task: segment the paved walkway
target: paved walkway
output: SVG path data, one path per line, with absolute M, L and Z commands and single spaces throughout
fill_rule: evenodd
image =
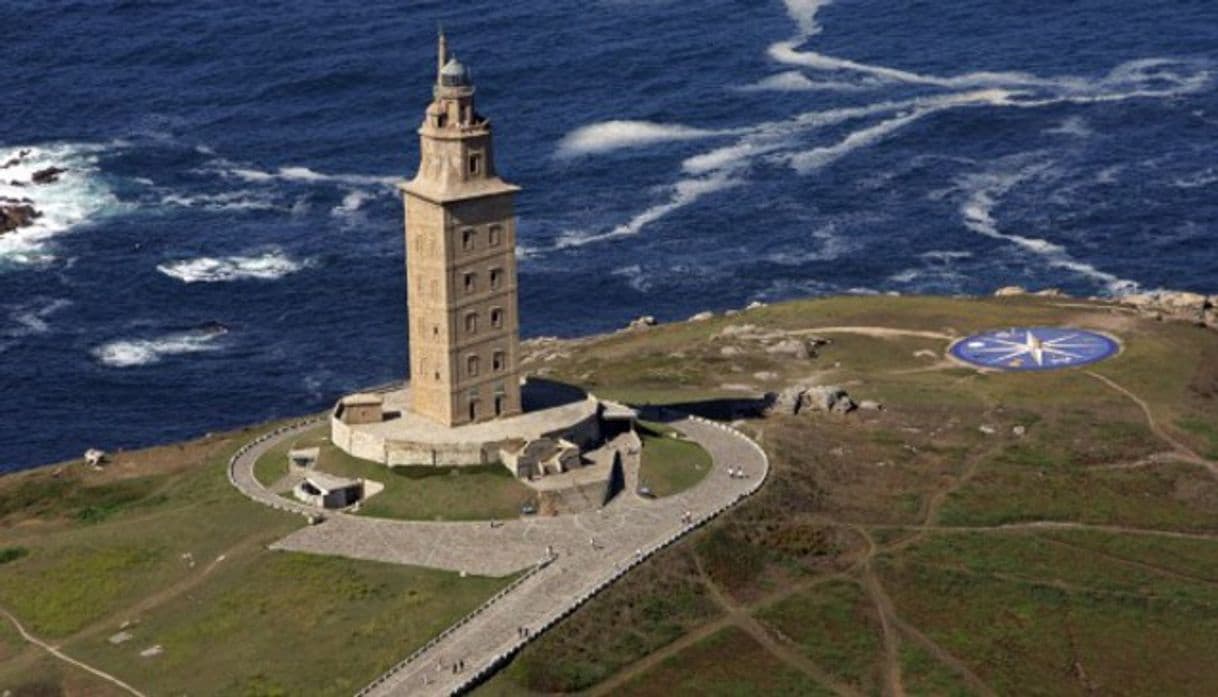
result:
M 488 523 L 409 522 L 327 513 L 324 523 L 303 528 L 274 544 L 272 548 L 416 565 L 495 576 L 533 569 L 523 581 L 446 632 L 360 694 L 373 695 L 446 695 L 461 691 L 483 675 L 488 675 L 528 640 L 518 630 L 526 626 L 534 638 L 642 560 L 759 488 L 769 469 L 761 448 L 739 433 L 715 423 L 689 417 L 670 424 L 703 446 L 712 455 L 714 466 L 701 483 L 681 494 L 655 500 L 641 499 L 628 490 L 603 509 L 577 515 L 513 520 L 492 529 Z M 313 421 L 284 429 L 238 453 L 230 467 L 230 477 L 238 488 L 256 500 L 307 515 L 317 514 L 316 509 L 286 501 L 265 490 L 253 477 L 253 465 L 259 456 L 277 443 L 317 424 Z M 729 477 L 727 468 L 744 467 L 745 479 Z M 464 660 L 464 670 L 453 674 L 452 664 Z M 550 551 L 549 563 L 538 566 Z M 687 512 L 693 514 L 690 522 L 682 520 Z

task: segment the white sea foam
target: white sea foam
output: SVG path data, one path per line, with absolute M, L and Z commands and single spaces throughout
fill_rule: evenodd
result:
M 769 76 L 751 84 L 738 88 L 743 91 L 809 92 L 818 91 L 850 92 L 864 89 L 867 85 L 857 82 L 852 82 L 825 80 L 813 80 L 798 70 L 791 70 Z
M 996 87 L 1011 89 L 1029 88 L 1046 92 L 1052 101 L 1067 97 L 1082 102 L 1147 97 L 1163 97 L 1198 91 L 1213 82 L 1209 63 L 1161 58 L 1136 59 L 1119 65 L 1106 76 L 1097 80 L 1074 76 L 1042 77 L 1020 71 L 979 71 L 953 76 L 938 76 L 840 58 L 800 48 L 821 30 L 815 16 L 830 0 L 786 0 L 787 12 L 798 25 L 798 33 L 793 39 L 776 42 L 769 47 L 768 55 L 777 62 L 827 72 L 853 72 L 886 81 L 953 89 Z
M 49 319 L 54 314 L 72 305 L 72 301 L 61 298 L 56 299 L 40 298 L 35 298 L 28 301 L 6 306 L 8 323 L 0 332 L 0 336 L 10 339 L 48 333 L 50 329 Z
M 1101 270 L 1090 264 L 1073 258 L 1063 246 L 1041 238 L 1003 231 L 994 216 L 994 210 L 1002 196 L 1024 182 L 1043 175 L 1050 170 L 1052 163 L 1045 161 L 1025 163 L 1026 157 L 1013 160 L 1014 167 L 1008 168 L 999 167 L 991 171 L 967 176 L 961 179 L 960 184 L 966 196 L 959 209 L 965 226 L 974 232 L 995 239 L 1011 243 L 1041 258 L 1048 266 L 1074 272 L 1101 284 L 1110 294 L 1119 295 L 1134 292 L 1139 288 L 1136 282 Z
M 678 124 L 663 124 L 645 121 L 613 120 L 586 125 L 570 132 L 559 141 L 555 155 L 561 158 L 570 158 L 584 155 L 604 153 L 620 149 L 642 147 L 664 142 L 696 140 L 734 132 L 701 129 Z
M 217 341 L 228 332 L 220 328 L 170 334 L 152 339 L 130 339 L 114 341 L 95 348 L 92 353 L 97 360 L 106 366 L 120 368 L 142 366 L 157 363 L 167 356 L 220 350 L 223 346 Z
M 217 258 L 205 257 L 169 262 L 156 266 L 161 273 L 186 283 L 211 283 L 244 280 L 275 280 L 299 271 L 309 265 L 310 261 L 296 261 L 277 249 L 253 256 L 233 256 Z
M 932 250 L 919 254 L 919 257 L 934 262 L 938 262 L 947 265 L 959 260 L 967 259 L 974 256 L 972 252 L 960 250 Z
M 249 182 L 260 183 L 275 181 L 342 184 L 351 186 L 370 185 L 391 186 L 398 181 L 399 177 L 358 174 L 333 174 L 321 173 L 304 166 L 287 166 L 278 168 L 275 172 L 262 170 L 223 159 L 216 159 L 207 168 L 224 176 L 241 179 Z
M 218 211 L 274 210 L 279 206 L 268 196 L 259 192 L 244 190 L 239 190 L 214 194 L 198 194 L 191 196 L 172 193 L 161 196 L 161 205 L 195 208 Z
M 1206 187 L 1218 182 L 1218 168 L 1210 167 L 1204 170 L 1173 179 L 1173 184 L 1179 188 L 1189 189 Z
M 857 244 L 845 236 L 838 234 L 836 224 L 830 223 L 814 230 L 811 234 L 810 244 L 800 244 L 795 250 L 785 250 L 768 253 L 765 258 L 768 262 L 784 266 L 798 266 L 815 262 L 831 261 L 839 258 L 857 248 Z
M 681 179 L 671 187 L 668 200 L 653 206 L 636 215 L 626 222 L 607 232 L 597 233 L 570 232 L 561 236 L 555 246 L 556 249 L 583 246 L 592 243 L 637 235 L 647 225 L 683 207 L 690 205 L 708 194 L 739 185 L 740 181 L 725 175 L 717 175 L 704 178 Z
M 367 191 L 356 189 L 348 192 L 344 197 L 340 204 L 331 209 L 331 214 L 337 216 L 348 216 L 359 211 L 366 202 L 371 199 L 371 194 Z
M 981 105 L 1002 106 L 1010 103 L 1011 94 L 1005 90 L 995 89 L 986 89 L 922 99 L 912 100 L 913 110 L 908 112 L 902 111 L 895 116 L 851 133 L 833 145 L 817 147 L 806 151 L 784 154 L 777 159 L 787 163 L 799 174 L 807 174 L 818 170 L 856 150 L 873 145 L 906 126 L 930 114 L 952 108 Z
M 1070 136 L 1080 138 L 1085 138 L 1090 137 L 1094 133 L 1088 124 L 1086 119 L 1080 116 L 1072 116 L 1065 119 L 1058 125 L 1044 131 L 1046 134 Z
M 41 215 L 31 225 L 0 235 L 0 267 L 9 264 L 23 265 L 48 263 L 54 260 L 49 242 L 53 237 L 119 209 L 121 205 L 99 174 L 98 162 L 99 154 L 111 148 L 123 146 L 118 142 L 106 144 L 84 143 L 61 143 L 0 149 L 0 165 L 13 163 L 0 170 L 0 198 L 27 200 Z M 67 169 L 56 181 L 44 184 L 30 184 L 33 173 L 50 167 Z
M 640 265 L 636 264 L 616 268 L 611 271 L 611 275 L 625 278 L 628 286 L 640 293 L 646 293 L 651 289 L 651 284 L 647 276 Z

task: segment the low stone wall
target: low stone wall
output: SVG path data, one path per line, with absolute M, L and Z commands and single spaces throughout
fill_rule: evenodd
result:
M 331 439 L 334 445 L 355 457 L 392 466 L 475 466 L 498 463 L 500 459 L 499 450 L 508 440 L 437 443 L 387 439 L 383 436 L 354 427 L 341 421 L 335 414 L 330 413 Z M 579 421 L 545 433 L 544 437 L 569 440 L 586 449 L 600 443 L 601 429 L 599 413 L 594 411 Z

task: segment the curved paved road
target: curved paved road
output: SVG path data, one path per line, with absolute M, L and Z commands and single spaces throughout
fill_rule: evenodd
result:
M 432 567 L 498 577 L 538 565 L 550 549 L 555 557 L 503 596 L 446 633 L 407 663 L 361 692 L 367 695 L 447 695 L 460 691 L 524 644 L 517 629 L 528 626 L 533 637 L 559 620 L 640 561 L 758 489 L 768 473 L 768 462 L 760 447 L 736 431 L 708 421 L 688 418 L 670 424 L 706 448 L 713 458 L 713 469 L 698 485 L 680 494 L 652 501 L 622 494 L 602 510 L 577 515 L 514 520 L 492 529 L 489 524 L 397 521 L 328 513 L 325 522 L 298 530 L 271 546 L 279 549 Z M 282 440 L 316 425 L 316 421 L 287 428 L 237 454 L 229 473 L 236 487 L 259 502 L 309 515 L 318 509 L 286 501 L 264 489 L 252 475 L 256 458 Z M 747 476 L 742 479 L 728 476 L 728 467 L 743 467 Z M 454 675 L 450 666 L 463 659 L 466 669 Z M 692 523 L 682 521 L 686 512 L 692 513 Z

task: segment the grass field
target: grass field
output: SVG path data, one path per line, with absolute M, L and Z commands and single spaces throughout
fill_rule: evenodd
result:
M 101 473 L 73 464 L 0 477 L 0 606 L 14 614 L 34 635 L 153 694 L 282 695 L 348 695 L 506 584 L 510 579 L 460 578 L 455 574 L 365 562 L 268 551 L 266 545 L 301 525 L 299 517 L 273 511 L 243 498 L 228 482 L 224 470 L 229 454 L 257 431 L 246 431 L 184 445 L 116 455 L 114 464 Z M 90 675 L 53 659 L 20 638 L 5 619 L 0 625 L 0 695 L 119 694 Z M 107 640 L 125 626 L 133 638 L 117 645 Z M 139 652 L 160 645 L 161 655 L 144 659 Z
M 654 495 L 664 497 L 683 491 L 698 483 L 709 473 L 712 463 L 710 455 L 698 444 L 680 438 L 676 431 L 662 424 L 644 421 L 639 424 L 638 431 L 642 444 L 640 476 L 640 484 L 649 487 Z
M 328 425 L 322 425 L 270 450 L 255 463 L 255 476 L 266 486 L 270 486 L 287 474 L 287 452 L 302 447 L 318 447 L 320 451 L 317 469 L 328 473 L 379 482 L 385 486 L 384 490 L 362 504 L 359 513 L 367 516 L 411 520 L 485 520 L 517 517 L 524 503 L 535 503 L 536 493 L 520 482 L 504 467 L 497 465 L 462 467 L 388 467 L 351 456 L 328 441 Z
M 836 694 L 976 695 L 981 693 L 1056 695 L 1208 695 L 1218 692 L 1218 667 L 1208 658 L 1218 647 L 1218 478 L 1197 459 L 1218 457 L 1218 335 L 1191 326 L 1153 321 L 1100 305 L 1036 298 L 997 301 L 938 298 L 835 298 L 782 304 L 708 322 L 676 324 L 579 343 L 555 369 L 557 377 L 666 404 L 725 397 L 724 383 L 746 383 L 756 395 L 795 382 L 845 385 L 856 399 L 877 399 L 888 408 L 879 414 L 772 416 L 747 422 L 771 456 L 772 474 L 763 491 L 637 572 L 641 578 L 678 572 L 718 603 L 718 612 L 691 617 L 688 629 L 657 647 L 633 640 L 631 626 L 597 623 L 626 610 L 631 594 L 606 592 L 530 648 L 478 694 L 533 695 L 584 690 L 583 694 Z M 1030 374 L 980 373 L 942 360 L 948 340 L 871 329 L 931 331 L 949 336 L 1020 324 L 1084 326 L 1114 334 L 1124 342 L 1120 356 L 1087 369 Z M 569 647 L 629 645 L 639 648 L 577 683 L 535 682 L 533 665 L 559 675 L 569 668 Z M 723 329 L 746 324 L 757 334 L 799 331 L 831 339 L 810 361 L 775 358 L 760 342 Z M 740 355 L 724 358 L 725 345 L 737 346 Z

